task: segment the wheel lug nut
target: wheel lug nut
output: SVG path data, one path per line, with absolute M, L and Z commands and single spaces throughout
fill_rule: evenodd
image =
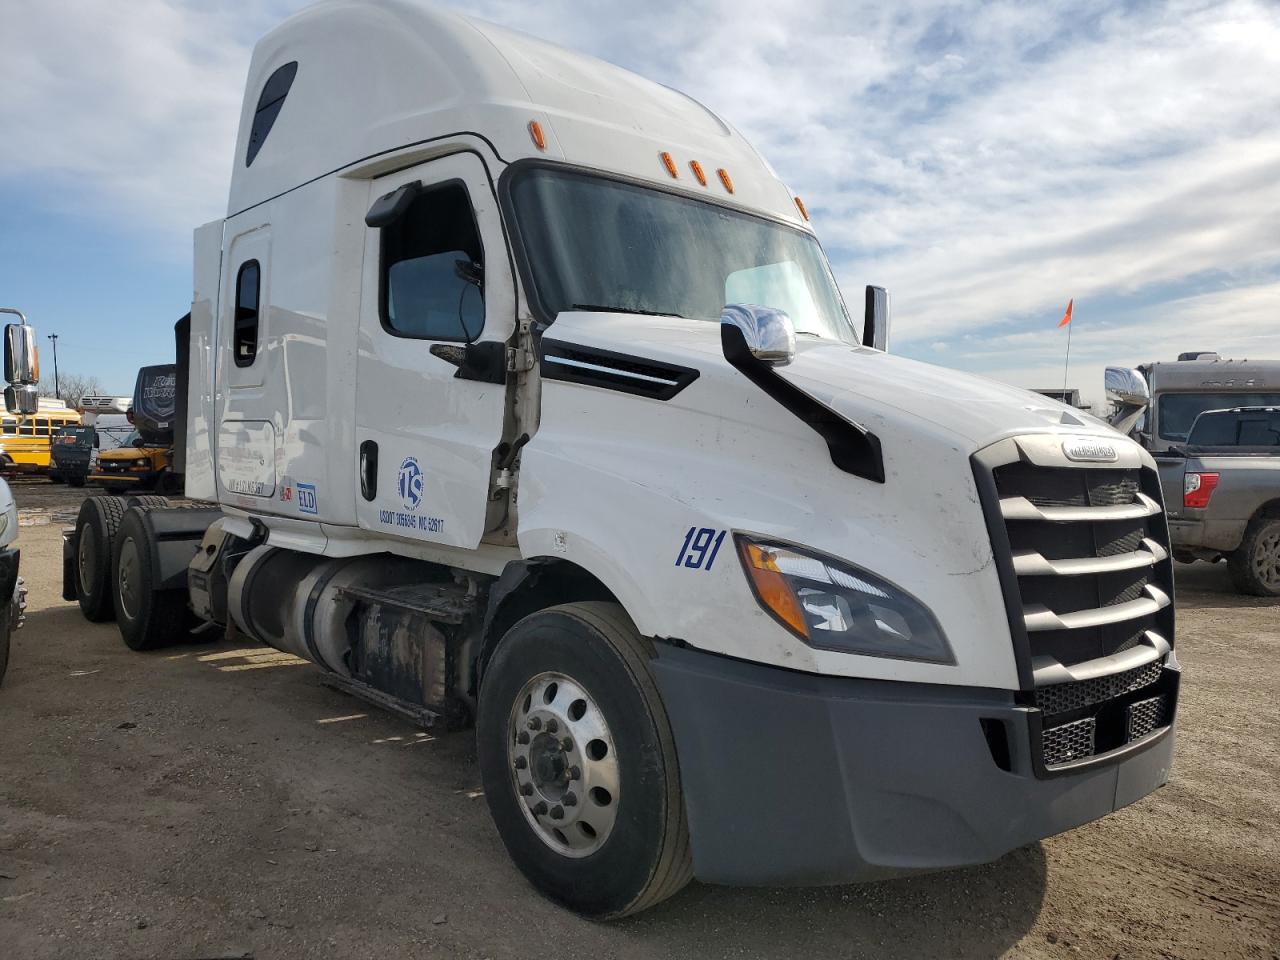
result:
M 576 765 L 569 767 L 567 773 L 570 780 L 578 780 L 581 776 L 581 769 Z
M 523 756 L 519 756 L 515 758 L 514 765 L 517 770 L 524 770 L 527 766 L 527 758 Z
M 547 722 L 546 728 L 549 733 L 555 734 L 558 730 L 558 721 L 553 718 Z
M 571 791 L 566 793 L 562 799 L 563 805 L 567 807 L 572 807 L 577 805 L 577 799 L 576 794 Z
M 547 804 L 543 801 L 539 801 L 534 807 L 534 813 L 539 816 L 547 814 Z
M 570 752 L 573 748 L 573 739 L 566 737 L 560 741 L 560 748 L 565 752 Z
M 564 816 L 564 810 L 559 804 L 551 809 L 550 814 L 551 818 L 555 820 L 561 820 Z
M 541 729 L 542 724 L 540 718 L 536 717 L 531 717 L 528 722 L 528 728 L 533 731 L 537 731 Z
M 528 783 L 526 783 L 521 785 L 520 790 L 521 794 L 525 796 L 531 796 L 534 790 L 533 785 Z
M 526 745 L 530 742 L 530 736 L 528 732 L 522 731 L 517 736 L 517 744 Z

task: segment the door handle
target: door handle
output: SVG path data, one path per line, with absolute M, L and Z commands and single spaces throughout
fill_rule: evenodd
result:
M 360 443 L 360 479 L 361 493 L 364 499 L 371 502 L 375 499 L 377 491 L 378 453 L 378 444 L 370 439 Z

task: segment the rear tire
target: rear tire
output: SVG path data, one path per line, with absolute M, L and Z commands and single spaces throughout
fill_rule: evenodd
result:
M 84 488 L 86 481 L 84 476 L 76 476 L 69 479 L 68 483 L 73 487 L 78 488 Z
M 1228 569 L 1236 589 L 1242 593 L 1266 597 L 1280 597 L 1280 517 L 1259 517 L 1251 522 L 1238 549 L 1228 556 Z
M 560 605 L 522 619 L 501 640 L 486 670 L 479 699 L 477 730 L 481 777 L 491 814 L 513 861 L 538 890 L 551 899 L 585 916 L 603 920 L 643 911 L 680 890 L 693 876 L 688 831 L 674 741 L 666 714 L 648 665 L 653 652 L 618 604 L 591 602 Z
M 112 568 L 113 576 L 112 596 L 117 623 L 126 646 L 135 651 L 150 650 L 186 639 L 191 623 L 184 590 L 157 590 L 157 574 L 152 565 L 151 545 L 141 510 L 131 509 L 125 513 L 117 534 Z
M 114 618 L 112 595 L 112 559 L 116 533 L 126 508 L 124 501 L 116 497 L 91 497 L 82 503 L 76 522 L 75 595 L 85 618 L 93 622 L 106 622 Z

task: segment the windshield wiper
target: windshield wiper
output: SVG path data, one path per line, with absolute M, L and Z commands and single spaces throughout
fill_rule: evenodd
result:
M 614 313 L 626 313 L 649 316 L 671 316 L 683 319 L 689 319 L 680 314 L 667 311 L 653 311 L 634 308 L 625 308 L 617 306 L 586 304 L 575 304 L 571 305 L 571 309 L 584 311 Z

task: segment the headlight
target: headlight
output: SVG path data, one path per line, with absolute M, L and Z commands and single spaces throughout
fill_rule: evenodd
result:
M 814 648 L 875 656 L 953 664 L 956 660 L 939 624 L 928 609 L 908 593 L 873 574 L 835 558 L 787 546 L 736 535 L 739 556 L 759 604 L 783 626 Z

